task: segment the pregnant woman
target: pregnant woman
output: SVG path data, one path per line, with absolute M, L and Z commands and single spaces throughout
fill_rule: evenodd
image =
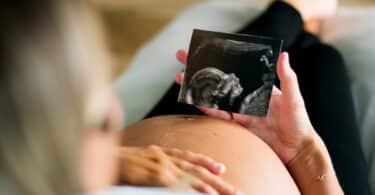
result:
M 302 97 L 299 92 L 297 77 L 289 65 L 287 53 L 282 53 L 278 63 L 278 75 L 281 81 L 281 91 L 274 87 L 269 113 L 266 118 L 252 117 L 204 108 L 200 108 L 204 113 L 226 120 L 220 120 L 202 116 L 188 115 L 156 117 L 142 121 L 127 128 L 122 141 L 125 145 L 140 146 L 155 144 L 167 147 L 173 147 L 196 152 L 206 154 L 224 163 L 227 167 L 227 172 L 224 176 L 224 179 L 242 191 L 247 194 L 343 194 L 324 143 L 316 133 L 309 120 Z M 181 167 L 187 166 L 181 163 Z
M 121 137 L 124 147 L 117 147 L 120 112 L 118 104 L 108 88 L 108 59 L 94 21 L 94 16 L 84 1 L 51 0 L 15 1 L 6 1 L 1 8 L 1 22 L 6 30 L 0 32 L 0 63 L 1 97 L 0 128 L 2 132 L 0 139 L 0 193 L 22 195 L 83 194 L 105 190 L 119 178 L 124 183 L 151 186 L 171 186 L 168 179 L 177 177 L 184 181 L 178 183 L 202 192 L 213 194 L 233 194 L 237 192 L 228 183 L 247 194 L 343 194 L 335 173 L 334 165 L 347 195 L 368 193 L 367 181 L 363 175 L 363 161 L 358 143 L 347 82 L 339 56 L 333 49 L 312 40 L 305 44 L 298 42 L 296 36 L 302 34 L 302 20 L 292 3 L 276 2 L 257 20 L 242 32 L 265 34 L 286 40 L 288 49 L 292 57 L 291 62 L 300 66 L 294 67 L 301 80 L 302 97 L 300 93 L 296 75 L 289 65 L 288 54 L 282 54 L 278 62 L 278 73 L 281 90 L 274 88 L 269 113 L 266 118 L 257 118 L 202 108 L 198 108 L 211 117 L 197 116 L 198 110 L 190 111 L 173 104 L 177 100 L 172 89 L 151 114 L 191 114 L 195 115 L 163 116 L 144 120 L 127 128 Z M 301 75 L 297 69 L 315 69 L 313 65 L 337 69 L 335 80 L 327 79 L 322 86 L 314 76 L 311 81 L 309 74 Z M 325 96 L 317 101 L 310 95 L 310 88 Z M 203 153 L 225 163 L 226 168 L 203 155 L 191 152 Z M 178 57 L 181 62 L 185 61 L 187 53 L 179 52 Z M 326 76 L 333 69 L 326 69 L 315 76 Z M 351 147 L 342 147 L 342 143 L 351 140 Z M 340 82 L 341 90 L 337 91 L 333 82 Z M 306 49 L 290 49 L 303 44 Z M 160 145 L 165 147 L 144 147 L 152 144 Z M 287 29 L 279 24 L 287 25 L 288 33 L 279 29 Z M 347 118 L 335 121 L 337 115 Z M 183 75 L 179 74 L 176 81 L 181 81 Z M 334 110 L 326 106 L 328 101 Z M 307 112 L 313 121 L 311 125 Z M 328 145 L 329 154 L 323 141 Z M 315 0 L 310 5 L 316 7 Z
M 342 57 L 337 50 L 323 43 L 314 35 L 319 29 L 319 20 L 334 14 L 337 2 L 333 0 L 326 1 L 292 0 L 274 1 L 264 13 L 238 32 L 268 36 L 284 40 L 284 48 L 290 55 L 290 67 L 287 53 L 281 54 L 277 68 L 281 91 L 275 88 L 272 95 L 269 113 L 266 118 L 251 117 L 203 108 L 197 108 L 186 105 L 176 103 L 179 87 L 176 83 L 147 117 L 163 115 L 182 114 L 207 115 L 233 122 L 239 125 L 232 131 L 226 133 L 223 122 L 215 121 L 205 118 L 167 117 L 147 120 L 130 128 L 142 127 L 151 131 L 141 130 L 141 133 L 159 131 L 151 128 L 156 121 L 169 120 L 165 124 L 164 132 L 139 143 L 157 143 L 163 145 L 181 147 L 210 154 L 226 163 L 229 168 L 227 178 L 246 192 L 253 192 L 251 188 L 263 185 L 264 189 L 279 194 L 290 194 L 281 192 L 276 182 L 270 181 L 276 178 L 277 173 L 262 177 L 254 173 L 260 172 L 266 173 L 276 167 L 285 170 L 277 164 L 263 159 L 267 153 L 260 149 L 264 145 L 260 144 L 254 150 L 254 139 L 260 139 L 273 149 L 270 155 L 276 154 L 291 174 L 286 176 L 292 177 L 302 194 L 338 194 L 342 193 L 339 182 L 346 194 L 370 194 L 365 161 L 360 146 L 358 131 L 349 84 L 349 80 Z M 178 51 L 177 57 L 181 63 L 186 64 L 186 52 Z M 233 170 L 242 167 L 253 167 L 252 171 L 245 171 Z M 177 82 L 181 83 L 184 75 L 180 72 L 176 77 Z M 250 131 L 247 142 L 242 131 Z M 187 129 L 183 129 L 180 124 L 191 123 Z M 244 178 L 240 181 L 234 179 L 233 175 Z M 180 131 L 173 132 L 174 125 L 178 127 Z M 211 131 L 204 136 L 203 129 Z M 263 169 L 268 163 L 272 166 Z M 208 126 L 200 128 L 202 123 Z M 227 157 L 222 155 L 228 151 Z M 251 142 L 251 148 L 246 144 Z M 337 174 L 338 184 L 335 174 L 335 170 Z M 184 139 L 191 140 L 186 143 Z

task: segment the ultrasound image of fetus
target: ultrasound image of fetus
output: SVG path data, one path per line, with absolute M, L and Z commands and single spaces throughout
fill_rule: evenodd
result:
M 239 113 L 246 114 L 267 113 L 268 107 L 268 101 L 271 97 L 271 95 L 270 91 L 272 91 L 273 85 L 275 79 L 275 75 L 273 73 L 275 68 L 274 64 L 270 62 L 269 57 L 270 59 L 273 55 L 273 54 L 272 50 L 268 50 L 265 54 L 261 56 L 260 60 L 268 70 L 262 77 L 263 85 L 259 88 L 253 92 L 247 95 L 242 102 L 240 108 Z
M 275 72 L 275 68 L 276 61 L 282 46 L 282 41 L 264 37 L 237 34 L 233 34 L 214 32 L 199 30 L 194 30 L 190 45 L 184 80 L 182 84 L 178 99 L 179 102 L 194 105 L 203 106 L 238 113 L 257 116 L 266 116 L 268 112 L 268 108 L 274 82 L 276 78 Z
M 243 91 L 239 78 L 234 75 L 236 74 L 227 74 L 220 70 L 216 68 L 211 67 L 207 67 L 195 73 L 189 83 L 188 86 L 186 98 L 187 103 L 192 104 L 205 106 L 213 108 L 220 108 L 220 105 L 229 104 L 225 106 L 233 106 L 235 99 L 239 97 Z

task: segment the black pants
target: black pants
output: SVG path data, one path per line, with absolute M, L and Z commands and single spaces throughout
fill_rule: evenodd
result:
M 301 91 L 306 104 L 307 110 L 312 123 L 318 133 L 324 141 L 330 154 L 338 177 L 341 185 L 347 195 L 370 195 L 367 169 L 359 139 L 359 134 L 355 116 L 347 71 L 342 57 L 338 51 L 331 46 L 321 43 L 319 39 L 303 30 L 303 22 L 299 13 L 294 9 L 288 5 L 277 0 L 261 15 L 254 21 L 243 28 L 239 33 L 268 36 L 284 40 L 284 50 L 289 52 L 292 67 L 298 75 Z M 193 106 L 182 104 L 176 102 L 179 89 L 178 85 L 174 84 L 147 117 L 171 114 L 203 114 Z

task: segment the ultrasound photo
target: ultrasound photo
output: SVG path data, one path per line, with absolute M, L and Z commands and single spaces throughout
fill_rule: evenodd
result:
M 249 35 L 223 33 L 200 30 L 194 30 L 191 40 L 185 72 L 185 77 L 179 95 L 178 101 L 183 103 L 202 106 L 239 113 L 258 116 L 263 116 L 267 115 L 269 103 L 276 75 L 276 62 L 282 46 L 282 40 L 276 40 L 271 38 Z

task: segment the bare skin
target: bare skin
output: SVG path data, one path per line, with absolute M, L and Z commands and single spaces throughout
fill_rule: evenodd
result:
M 278 73 L 282 83 L 281 90 L 274 88 L 271 105 L 271 115 L 263 119 L 245 116 L 203 108 L 199 108 L 208 115 L 221 119 L 230 120 L 243 126 L 255 134 L 268 144 L 273 149 L 288 168 L 303 194 L 343 194 L 331 165 L 329 156 L 323 143 L 317 135 L 309 121 L 300 96 L 295 74 L 289 67 L 286 54 L 284 53 L 279 61 Z M 200 164 L 195 161 L 190 162 L 191 158 L 199 159 L 203 156 L 192 153 L 184 153 L 188 156 L 175 156 L 164 149 L 156 147 L 146 148 L 126 148 L 116 149 L 120 159 L 120 177 L 123 183 L 132 183 L 140 185 L 169 186 L 173 183 L 178 183 L 184 173 L 195 173 L 193 181 L 200 181 L 187 184 L 196 190 L 212 194 L 232 194 L 236 193 L 231 186 L 220 180 L 221 171 L 211 169 L 218 163 L 208 164 Z M 314 33 L 318 32 L 319 23 L 314 22 L 333 14 L 337 5 L 337 0 L 284 0 L 300 12 L 304 20 L 306 29 Z M 182 63 L 186 63 L 186 53 L 181 51 L 176 55 Z M 179 74 L 175 77 L 178 82 L 182 81 L 183 75 Z M 138 178 L 130 177 L 135 169 L 138 174 Z M 153 175 L 143 170 L 159 170 Z M 101 185 L 93 181 L 93 189 Z M 204 168 L 205 174 L 199 171 L 191 171 Z M 133 163 L 133 167 L 125 166 Z M 113 176 L 110 176 L 108 180 L 113 180 Z M 115 175 L 111 173 L 107 175 Z
M 307 21 L 317 19 L 321 19 L 329 17 L 335 14 L 337 7 L 338 1 L 336 0 L 282 0 L 286 3 L 287 3 L 292 6 L 300 12 L 302 16 L 304 21 Z
M 187 190 L 192 189 L 199 192 L 215 195 L 234 195 L 239 193 L 233 186 L 224 181 L 220 176 L 226 172 L 226 167 L 222 164 L 204 155 L 170 148 L 161 148 L 157 146 L 141 147 L 127 147 L 118 145 L 122 127 L 122 114 L 118 100 L 114 95 L 110 99 L 106 119 L 103 124 L 99 128 L 86 131 L 83 141 L 81 154 L 82 162 L 82 180 L 83 185 L 88 192 L 97 192 L 107 188 L 112 184 L 120 184 L 140 186 L 177 187 Z
M 336 0 L 282 0 L 286 3 L 287 3 L 292 6 L 297 10 L 298 10 L 302 17 L 304 22 L 304 27 L 306 31 L 316 35 L 318 35 L 320 31 L 321 25 L 322 20 L 329 17 L 334 15 L 336 13 L 338 1 Z
M 290 67 L 287 53 L 282 53 L 277 64 L 278 75 L 281 81 L 281 92 L 278 88 L 274 87 L 270 103 L 270 109 L 268 115 L 265 117 L 256 117 L 244 115 L 202 107 L 197 107 L 202 111 L 208 115 L 227 120 L 231 120 L 242 125 L 257 135 L 272 147 L 284 163 L 288 164 L 296 155 L 305 138 L 310 136 L 314 131 L 305 109 L 303 100 L 300 94 L 296 75 Z M 184 64 L 186 63 L 187 53 L 181 49 L 177 54 L 177 58 Z M 178 73 L 176 76 L 177 83 L 181 83 L 183 79 L 183 73 Z
M 201 154 L 207 155 L 225 164 L 227 168 L 226 172 L 219 176 L 225 181 L 231 184 L 246 194 L 258 194 L 269 195 L 278 194 L 299 195 L 300 193 L 293 179 L 280 159 L 267 144 L 245 128 L 238 124 L 228 121 L 206 116 L 174 115 L 162 116 L 146 119 L 127 127 L 122 138 L 123 145 L 140 147 L 152 144 L 161 146 L 167 148 L 178 148 L 184 151 L 192 151 Z
M 258 117 L 243 115 L 212 109 L 201 107 L 197 107 L 203 112 L 210 116 L 238 123 L 256 135 L 269 145 L 284 163 L 293 177 L 300 189 L 302 194 L 311 195 L 315 194 L 328 195 L 333 195 L 344 194 L 338 181 L 329 155 L 323 142 L 314 129 L 308 117 L 302 96 L 300 92 L 297 77 L 294 71 L 290 67 L 288 54 L 284 52 L 280 56 L 277 63 L 277 73 L 280 80 L 281 90 L 274 87 L 270 103 L 269 114 L 265 117 Z M 184 50 L 177 51 L 176 57 L 181 63 L 186 64 L 187 54 Z M 184 74 L 179 72 L 176 76 L 176 83 L 182 83 Z
M 187 151 L 183 151 L 178 149 L 166 148 L 162 148 L 158 146 L 148 146 L 146 147 L 122 147 L 120 150 L 120 163 L 119 167 L 120 179 L 120 184 L 140 186 L 155 186 L 175 188 L 192 189 L 203 193 L 212 194 L 234 195 L 238 193 L 235 188 L 227 183 L 219 176 L 225 172 L 225 165 L 216 162 L 212 159 L 203 155 Z

